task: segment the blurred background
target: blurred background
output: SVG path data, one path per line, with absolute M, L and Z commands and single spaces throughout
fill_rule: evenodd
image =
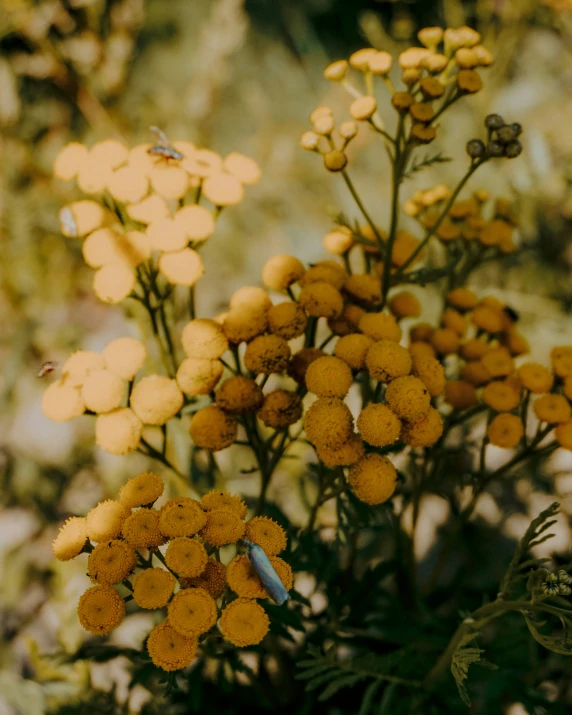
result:
M 520 237 L 524 249 L 501 266 L 488 265 L 471 279 L 477 290 L 497 294 L 520 311 L 522 330 L 532 344 L 532 357 L 544 363 L 553 344 L 570 342 L 572 299 L 572 2 L 568 0 L 441 0 L 437 2 L 352 0 L 2 0 L 0 18 L 0 250 L 0 495 L 0 715 L 76 712 L 71 705 L 94 687 L 98 704 L 87 712 L 115 712 L 115 699 L 123 703 L 121 712 L 138 712 L 149 695 L 141 686 L 127 695 L 128 674 L 120 668 L 82 662 L 55 666 L 37 654 L 76 650 L 85 638 L 72 606 L 84 587 L 83 574 L 51 560 L 50 544 L 60 522 L 67 514 L 82 514 L 147 465 L 141 456 L 114 458 L 95 449 L 88 417 L 58 425 L 43 418 L 38 404 L 44 387 L 36 372 L 45 360 L 63 361 L 75 348 L 101 349 L 109 340 L 128 333 L 123 309 L 101 305 L 91 292 L 92 271 L 83 263 L 80 246 L 59 235 L 58 210 L 76 194 L 51 180 L 51 164 L 59 149 L 72 139 L 90 144 L 111 136 L 131 144 L 149 140 L 149 125 L 159 125 L 171 139 L 186 139 L 224 154 L 234 150 L 254 157 L 264 175 L 239 207 L 224 214 L 204 252 L 207 277 L 201 284 L 198 313 L 208 316 L 222 309 L 233 290 L 244 284 L 257 284 L 264 261 L 276 252 L 291 252 L 306 261 L 323 257 L 321 240 L 338 212 L 357 216 L 340 178 L 324 172 L 321 161 L 297 146 L 313 108 L 326 103 L 340 120 L 348 118 L 348 96 L 321 78 L 325 65 L 366 45 L 397 52 L 412 44 L 420 27 L 471 25 L 481 32 L 497 63 L 486 72 L 484 90 L 447 114 L 437 148 L 454 159 L 409 181 L 405 194 L 438 182 L 455 184 L 466 162 L 464 142 L 482 134 L 482 118 L 492 110 L 524 125 L 524 153 L 517 161 L 492 163 L 471 185 L 515 201 L 521 216 Z M 494 502 L 482 516 L 514 536 L 521 533 L 529 518 L 558 495 L 567 514 L 572 514 L 572 464 L 560 455 L 552 466 L 554 474 L 541 491 L 522 486 L 517 515 L 503 521 Z M 388 177 L 386 157 L 363 131 L 350 150 L 351 177 L 381 226 L 386 225 Z M 137 644 L 149 626 L 140 614 L 118 638 Z M 438 508 L 420 531 L 428 544 L 440 519 Z M 569 548 L 568 532 L 562 529 L 554 548 Z M 439 304 L 428 299 L 427 320 Z M 391 122 L 388 102 L 380 113 Z

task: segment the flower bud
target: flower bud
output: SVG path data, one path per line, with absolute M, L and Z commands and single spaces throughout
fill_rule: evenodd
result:
M 325 167 L 328 171 L 335 172 L 342 171 L 347 164 L 347 158 L 345 154 L 341 151 L 337 150 L 332 150 L 324 155 L 324 163 Z
M 466 149 L 468 156 L 474 159 L 482 158 L 486 152 L 486 148 L 484 142 L 478 139 L 474 139 L 467 142 Z
M 309 131 L 304 133 L 300 139 L 299 143 L 301 147 L 307 150 L 311 151 L 315 151 L 318 147 L 319 137 L 314 131 Z
M 347 60 L 339 60 L 332 63 L 327 66 L 323 73 L 324 78 L 330 81 L 343 81 L 346 75 L 349 66 Z
M 486 128 L 492 130 L 497 130 L 504 126 L 505 122 L 501 116 L 497 114 L 490 114 L 485 118 L 484 123 Z
M 364 96 L 355 100 L 350 107 L 350 114 L 354 120 L 362 121 L 370 119 L 377 109 L 377 104 L 375 98 L 368 96 Z

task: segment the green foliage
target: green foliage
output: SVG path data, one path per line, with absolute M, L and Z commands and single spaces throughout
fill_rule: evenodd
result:
M 467 691 L 464 682 L 468 677 L 469 666 L 476 664 L 494 669 L 498 667 L 481 658 L 484 649 L 469 645 L 479 636 L 478 631 L 464 635 L 453 655 L 451 663 L 451 671 L 455 680 L 461 698 L 465 704 L 469 707 L 471 702 Z
M 416 174 L 421 171 L 432 166 L 445 163 L 452 161 L 451 157 L 444 156 L 441 152 L 431 155 L 425 155 L 423 159 L 418 158 L 414 160 L 403 176 L 404 180 L 412 178 Z

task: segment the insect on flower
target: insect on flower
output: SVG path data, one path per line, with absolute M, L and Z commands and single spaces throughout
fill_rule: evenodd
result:
M 64 207 L 60 210 L 59 217 L 62 225 L 65 229 L 68 235 L 75 238 L 78 234 L 77 225 L 73 214 L 69 207 Z
M 57 366 L 57 362 L 53 361 L 45 361 L 36 375 L 40 378 L 42 378 L 51 373 L 55 370 Z
M 283 605 L 290 597 L 287 591 L 265 552 L 259 545 L 248 540 L 243 540 L 247 546 L 249 558 L 257 575 L 268 593 L 278 606 Z
M 151 126 L 150 129 L 157 137 L 157 143 L 147 151 L 151 155 L 162 157 L 167 161 L 171 159 L 178 161 L 183 159 L 184 155 L 173 147 L 165 133 L 159 128 L 155 126 Z

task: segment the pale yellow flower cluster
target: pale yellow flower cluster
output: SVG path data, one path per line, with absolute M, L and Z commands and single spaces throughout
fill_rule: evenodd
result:
M 213 151 L 198 148 L 186 141 L 175 141 L 172 146 L 157 145 L 171 153 L 153 153 L 156 148 L 150 143 L 138 145 L 130 149 L 117 140 L 105 140 L 89 148 L 74 141 L 61 150 L 54 161 L 54 175 L 65 182 L 75 180 L 79 189 L 91 198 L 74 201 L 60 211 L 61 229 L 66 237 L 84 238 L 82 250 L 86 263 L 96 270 L 93 281 L 94 292 L 105 303 L 118 303 L 134 293 L 142 272 L 152 282 L 157 271 L 170 285 L 192 286 L 204 274 L 204 265 L 197 248 L 213 234 L 217 217 L 222 209 L 240 203 L 244 196 L 244 187 L 259 182 L 260 171 L 254 160 L 235 152 L 223 157 Z

